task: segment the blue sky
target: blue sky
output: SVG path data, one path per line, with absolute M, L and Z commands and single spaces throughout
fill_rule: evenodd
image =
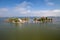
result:
M 60 16 L 60 0 L 0 0 L 0 16 L 3 17 L 12 17 L 19 16 L 17 17 L 24 16 Z

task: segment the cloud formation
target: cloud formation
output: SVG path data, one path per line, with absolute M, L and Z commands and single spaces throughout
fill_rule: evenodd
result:
M 56 5 L 50 0 L 45 0 L 46 4 L 50 6 Z
M 9 10 L 8 8 L 0 8 L 0 16 L 5 16 L 3 15 L 8 16 L 60 16 L 60 10 L 59 9 L 47 10 L 32 10 L 32 3 L 24 1 L 24 2 L 21 3 L 17 5 Z M 53 3 L 50 3 L 50 5 L 53 5 Z M 45 0 L 47 1 L 49 0 Z
M 31 10 L 30 9 L 32 4 L 29 2 L 23 1 L 25 2 L 23 2 L 15 7 L 14 10 L 14 11 L 19 13 L 22 14 L 26 14 L 30 12 Z
M 0 8 L 0 16 L 2 16 L 6 15 L 7 12 L 8 14 L 8 8 Z
M 32 11 L 32 15 L 33 14 L 37 16 L 60 16 L 59 13 L 60 15 L 60 10 L 54 9 L 56 10 L 42 10 Z

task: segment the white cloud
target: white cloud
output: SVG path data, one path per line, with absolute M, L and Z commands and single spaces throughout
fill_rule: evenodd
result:
M 60 15 L 60 10 L 38 10 L 36 11 L 32 11 L 32 14 L 36 16 L 60 16 L 59 13 Z
M 4 16 L 7 15 L 8 11 L 8 8 L 0 8 L 0 16 Z
M 60 10 L 53 10 L 53 12 L 60 12 Z
M 0 8 L 0 12 L 4 11 L 5 12 L 9 11 L 8 10 L 7 8 Z
M 8 12 L 8 8 L 0 8 L 0 14 L 4 14 Z
M 17 5 L 13 8 L 9 10 L 8 8 L 0 8 L 0 16 L 60 16 L 60 10 L 56 9 L 52 10 L 32 10 L 32 3 L 24 1 L 25 2 L 21 2 L 23 3 Z M 53 5 L 53 3 L 48 4 L 51 5 Z M 45 0 L 47 1 L 49 0 Z
M 50 0 L 45 0 L 46 4 L 50 6 L 56 5 Z
M 60 12 L 60 10 L 56 9 L 52 10 L 32 10 L 32 3 L 24 1 L 25 2 L 23 2 L 19 4 L 15 6 L 17 7 L 14 7 L 14 12 L 19 13 L 17 14 L 22 14 L 22 17 L 24 15 L 33 16 L 60 16 L 59 14 Z M 53 6 L 55 4 L 49 0 L 45 0 L 45 1 L 48 5 Z
M 24 1 L 24 2 L 21 3 L 16 5 L 16 6 L 8 10 L 8 8 L 0 8 L 0 16 L 17 16 L 21 15 L 23 15 L 21 16 L 26 15 L 32 11 L 30 10 L 32 5 L 32 3 Z
M 47 5 L 53 6 L 54 4 L 55 3 L 49 2 L 48 1 Z
M 54 10 L 32 10 L 31 12 L 30 10 L 26 10 L 24 8 L 20 8 L 19 10 L 18 9 L 14 9 L 17 10 L 18 13 L 14 13 L 15 11 L 13 11 L 13 13 L 9 11 L 9 12 L 7 8 L 2 8 L 0 9 L 0 16 L 2 16 L 2 15 L 8 15 L 8 16 L 11 16 L 11 15 L 14 16 L 14 14 L 16 14 L 16 15 L 19 14 L 20 15 L 20 13 L 23 14 L 22 16 L 26 15 L 25 16 L 60 16 L 60 10 L 57 9 L 54 9 Z M 20 10 L 21 12 L 19 12 Z M 27 11 L 29 11 L 27 12 Z M 29 12 L 29 13 L 28 13 Z M 10 13 L 11 13 L 11 14 Z M 27 13 L 27 14 L 26 13 Z
M 30 9 L 32 4 L 29 2 L 23 1 L 25 2 L 23 2 L 15 7 L 14 10 L 14 11 L 19 13 L 22 14 L 26 14 L 30 12 Z

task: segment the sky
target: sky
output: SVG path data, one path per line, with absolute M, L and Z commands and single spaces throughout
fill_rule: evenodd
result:
M 0 0 L 0 17 L 26 17 L 30 16 L 28 17 L 33 16 L 38 16 L 36 17 L 43 16 L 60 16 L 60 0 Z

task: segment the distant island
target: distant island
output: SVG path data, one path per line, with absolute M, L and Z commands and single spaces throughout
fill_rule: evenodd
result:
M 42 18 L 34 18 L 34 21 L 37 22 L 43 22 L 41 23 L 48 22 L 52 22 L 52 18 L 44 17 L 40 17 Z
M 14 23 L 23 23 L 28 22 L 29 18 L 9 18 L 5 21 L 7 22 Z
M 7 22 L 14 23 L 25 23 L 29 21 L 31 19 L 27 17 L 23 18 L 9 18 L 5 21 Z M 41 23 L 52 22 L 52 18 L 44 17 L 35 18 L 37 17 L 33 18 L 33 22 L 38 23 L 38 22 Z

